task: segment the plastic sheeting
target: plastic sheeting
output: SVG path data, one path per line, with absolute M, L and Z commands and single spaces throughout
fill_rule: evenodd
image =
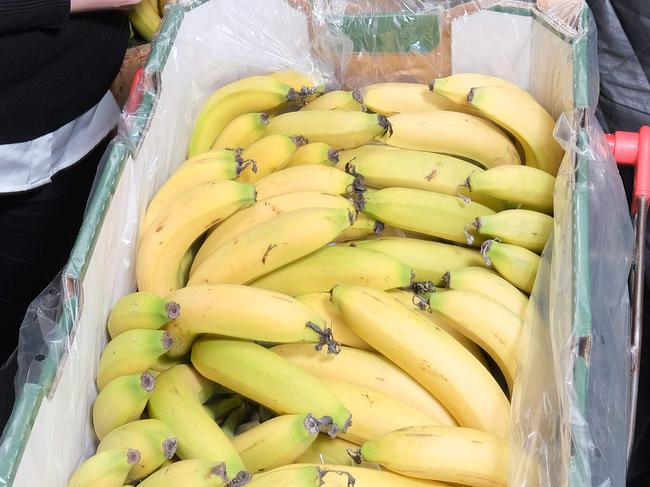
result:
M 632 251 L 632 230 L 620 178 L 592 113 L 599 87 L 594 49 L 595 30 L 585 6 L 554 12 L 552 1 L 539 10 L 526 1 L 453 2 L 429 0 L 392 0 L 349 2 L 339 0 L 287 3 L 282 0 L 214 0 L 205 4 L 171 5 L 133 99 L 138 109 L 123 115 L 120 134 L 108 152 L 71 259 L 61 275 L 30 308 L 21 333 L 18 384 L 19 398 L 0 445 L 0 485 L 63 486 L 71 472 L 97 446 L 89 416 L 96 391 L 94 381 L 99 355 L 106 342 L 105 319 L 116 300 L 135 289 L 134 262 L 137 225 L 152 194 L 183 160 L 192 125 L 204 99 L 218 86 L 245 76 L 288 67 L 322 75 L 330 87 L 351 88 L 382 80 L 426 81 L 458 71 L 469 70 L 504 77 L 530 91 L 559 121 L 555 133 L 567 150 L 556 184 L 554 237 L 545 250 L 526 321 L 512 408 L 510 486 L 624 485 L 629 331 L 627 283 Z

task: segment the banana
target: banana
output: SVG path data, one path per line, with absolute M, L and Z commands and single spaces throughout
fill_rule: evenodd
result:
M 470 190 L 469 197 L 472 198 L 473 194 L 487 195 L 520 204 L 526 209 L 548 213 L 552 213 L 553 207 L 553 194 L 555 183 L 555 178 L 546 172 L 527 166 L 499 166 L 480 173 L 476 173 L 469 176 L 466 183 Z
M 303 111 L 320 110 L 332 110 L 355 111 L 363 111 L 363 106 L 350 91 L 344 91 L 339 90 L 328 92 L 308 103 L 300 109 Z
M 245 160 L 251 160 L 255 163 L 245 167 L 238 179 L 243 182 L 253 183 L 270 174 L 284 168 L 288 162 L 290 157 L 300 146 L 304 145 L 308 142 L 301 136 L 289 136 L 277 134 L 275 135 L 268 135 L 254 143 L 247 149 L 243 151 L 242 156 Z
M 407 409 L 415 409 L 421 414 L 417 417 L 425 416 L 435 423 L 453 425 L 457 423 L 446 409 L 421 385 L 398 367 L 380 354 L 348 347 L 341 347 L 341 353 L 334 355 L 327 355 L 316 351 L 311 347 L 300 344 L 284 344 L 270 348 L 276 353 L 314 375 L 324 380 L 344 381 L 348 383 L 380 394 L 380 398 L 385 396 L 393 401 L 408 401 Z M 361 418 L 351 409 L 356 424 Z M 348 407 L 353 408 L 343 397 L 339 397 Z M 342 388 L 344 393 L 351 394 L 350 388 Z M 339 388 L 331 386 L 336 394 Z M 359 404 L 357 396 L 354 400 Z
M 183 383 L 186 390 L 202 404 L 206 402 L 216 393 L 223 393 L 227 391 L 201 375 L 190 365 L 182 364 L 183 365 L 174 366 L 172 371 L 167 374 L 166 377 L 172 377 L 174 381 Z
M 359 248 L 345 247 L 325 247 L 284 267 L 277 270 L 253 282 L 251 286 L 270 290 L 294 296 L 318 292 L 328 292 L 335 285 L 339 283 L 361 284 L 382 289 L 388 289 L 409 286 L 412 279 L 412 269 L 393 258 L 381 253 Z
M 295 299 L 278 293 L 246 286 L 225 284 L 191 286 L 175 291 L 170 297 L 177 305 L 175 319 L 168 328 L 169 333 L 182 345 L 169 353 L 173 355 L 182 355 L 188 351 L 196 335 L 205 333 L 273 343 L 304 341 L 328 346 L 328 350 L 336 346 L 323 318 Z
M 430 425 L 428 426 L 415 426 L 392 432 L 365 443 L 360 450 L 361 457 L 365 460 L 379 464 L 395 472 L 412 477 L 442 481 L 479 487 L 506 487 L 508 478 L 508 448 L 506 440 L 485 432 L 469 428 Z
M 304 165 L 284 169 L 272 174 L 270 174 L 256 182 L 258 200 L 264 200 L 280 194 L 301 191 L 316 191 L 334 194 L 343 195 L 352 191 L 356 178 L 333 167 L 318 165 Z
M 108 450 L 90 457 L 77 468 L 68 481 L 67 487 L 120 487 L 125 483 L 127 476 L 132 468 L 140 459 L 140 454 L 136 449 L 122 448 L 118 449 Z
M 198 155 L 182 164 L 162 186 L 154 196 L 148 206 L 141 224 L 139 233 L 141 238 L 160 217 L 163 211 L 189 190 L 210 182 L 237 178 L 243 168 L 243 160 L 235 151 L 225 150 L 217 150 Z
M 106 434 L 124 424 L 137 420 L 145 409 L 149 396 L 155 385 L 155 378 L 148 372 L 119 376 L 109 382 L 99 393 L 93 405 L 93 426 L 98 439 L 102 440 Z
M 218 181 L 205 184 L 188 191 L 165 210 L 142 239 L 139 246 L 136 263 L 136 276 L 139 290 L 151 292 L 165 297 L 176 288 L 180 263 L 184 255 L 193 242 L 208 229 L 240 208 L 248 206 L 255 201 L 255 189 L 252 185 L 231 181 Z
M 213 144 L 212 149 L 235 149 L 240 148 L 245 149 L 264 137 L 269 119 L 269 115 L 261 112 L 244 113 L 232 120 L 224 129 Z
M 329 474 L 334 475 L 339 474 L 344 475 L 347 480 L 348 487 L 354 487 L 354 479 L 342 471 L 335 471 L 322 468 L 316 465 L 286 465 L 273 470 L 255 475 L 252 480 L 248 485 L 252 487 L 282 486 L 283 487 L 321 487 L 324 483 L 324 477 Z
M 158 29 L 161 19 L 156 9 L 147 1 L 143 1 L 128 10 L 127 14 L 130 23 L 139 36 L 148 42 L 152 41 L 154 36 Z
M 247 407 L 245 403 L 229 412 L 221 425 L 222 430 L 229 438 L 233 438 L 238 427 L 245 421 L 247 413 Z
M 295 299 L 309 308 L 318 316 L 325 320 L 325 326 L 331 329 L 333 335 L 340 344 L 364 350 L 372 350 L 372 348 L 353 332 L 345 323 L 342 319 L 338 310 L 331 302 L 329 293 L 308 293 L 310 294 L 298 295 Z
M 322 165 L 331 166 L 337 163 L 339 151 L 327 144 L 322 142 L 312 142 L 299 147 L 290 157 L 286 167 L 293 167 L 303 165 Z
M 192 459 L 188 460 L 184 460 L 173 463 L 157 471 L 138 485 L 140 487 L 220 487 L 226 485 L 225 478 L 225 469 L 223 463 L 199 459 Z M 241 479 L 249 477 L 247 475 L 241 477 L 236 483 L 231 481 L 230 485 L 239 487 L 243 485 Z
M 248 470 L 254 473 L 275 468 L 279 466 L 290 464 L 307 450 L 317 437 L 321 425 L 319 421 L 310 414 L 302 415 L 284 415 L 276 417 L 232 438 L 233 444 L 238 451 Z
M 517 150 L 506 134 L 489 122 L 472 115 L 448 111 L 436 111 L 438 112 L 404 113 L 396 114 L 388 119 L 392 127 L 392 133 L 388 132 L 383 139 L 386 144 L 399 148 L 437 152 L 467 158 L 476 162 L 487 168 L 503 165 L 517 165 L 521 163 Z
M 522 90 L 496 86 L 472 87 L 467 96 L 467 100 L 470 105 L 478 109 L 481 113 L 513 135 L 524 149 L 526 165 L 542 170 L 554 176 L 556 175 L 565 152 L 553 136 L 555 121 L 551 115 L 528 93 Z
M 173 357 L 169 354 L 173 349 L 173 345 L 168 352 L 168 353 L 158 358 L 148 367 L 152 373 L 156 372 L 160 373 L 165 371 L 177 365 L 186 364 L 188 361 L 187 356 L 183 357 Z
M 356 465 L 346 450 L 355 450 L 359 447 L 357 445 L 341 438 L 331 438 L 323 434 L 319 434 L 305 452 L 295 459 L 293 463 L 300 464 L 304 463 L 319 464 L 337 464 L 341 466 L 349 466 Z
M 460 198 L 448 195 L 414 189 L 402 188 L 387 188 L 368 194 L 362 194 L 362 200 L 358 204 L 359 208 L 369 215 L 389 225 L 459 243 L 466 243 L 469 232 L 467 223 L 472 221 L 477 217 L 494 214 L 492 210 L 480 204 L 472 202 L 466 202 Z
M 490 355 L 495 361 L 504 375 L 511 391 L 513 387 L 519 356 L 518 345 L 523 325 L 522 321 L 519 317 L 497 302 L 481 294 L 468 291 L 451 290 L 443 293 L 435 292 L 426 295 L 430 308 L 444 315 L 455 325 L 456 329 L 476 343 Z
M 474 224 L 477 230 L 478 234 L 498 239 L 505 243 L 518 245 L 537 253 L 542 251 L 552 231 L 554 223 L 553 218 L 543 213 L 520 209 L 513 209 L 503 211 L 493 215 L 478 217 Z
M 344 242 L 356 240 L 369 237 L 377 237 L 383 232 L 384 224 L 368 216 L 364 212 L 359 212 L 356 217 L 356 219 L 352 225 L 341 233 L 333 242 Z
M 522 320 L 524 319 L 528 303 L 528 297 L 511 284 L 496 273 L 482 267 L 466 267 L 448 271 L 444 277 L 444 281 L 447 288 L 457 290 L 474 292 L 490 298 L 499 303 L 508 309 Z
M 100 356 L 97 375 L 97 384 L 100 391 L 112 380 L 121 376 L 144 372 L 155 362 L 157 358 L 164 354 L 171 348 L 172 340 L 169 334 L 161 330 L 134 329 L 121 334 L 109 342 Z
M 413 268 L 415 282 L 431 281 L 435 284 L 439 283 L 447 270 L 471 266 L 481 266 L 485 264 L 479 251 L 443 243 L 404 237 L 386 237 L 372 240 L 357 241 L 352 244 L 358 248 L 383 253 Z
M 166 307 L 167 301 L 152 293 L 140 292 L 134 292 L 123 297 L 115 304 L 109 315 L 107 326 L 110 337 L 113 338 L 124 332 L 135 329 L 150 329 L 154 330 L 159 329 L 169 321 L 167 314 Z
M 155 471 L 167 460 L 171 459 L 175 453 L 177 444 L 172 432 L 163 422 L 155 419 L 146 419 L 132 422 L 124 425 L 110 432 L 102 439 L 97 448 L 97 453 L 119 448 L 133 448 L 140 452 L 140 460 L 132 468 L 127 477 L 126 481 L 142 480 Z
M 403 112 L 427 112 L 443 110 L 448 111 L 466 111 L 467 109 L 461 105 L 452 102 L 445 97 L 431 91 L 428 85 L 419 83 L 394 82 L 372 84 L 364 87 L 355 92 L 356 97 L 365 106 L 373 112 L 389 116 Z
M 509 413 L 510 407 L 506 397 L 488 371 L 476 358 L 448 334 L 437 327 L 432 327 L 431 322 L 398 302 L 387 293 L 366 287 L 339 285 L 332 290 L 332 300 L 339 308 L 345 320 L 356 333 L 419 382 L 446 407 L 460 425 L 484 430 L 501 437 L 508 436 Z
M 287 103 L 300 100 L 311 91 L 298 92 L 286 83 L 269 76 L 252 76 L 234 82 L 224 86 L 217 90 L 208 98 L 195 122 L 188 149 L 188 156 L 190 157 L 210 149 L 226 126 L 240 115 L 251 112 L 265 112 L 279 107 Z
M 476 344 L 461 333 L 457 331 L 445 316 L 437 312 L 431 310 L 426 299 L 409 291 L 399 290 L 392 290 L 387 292 L 397 301 L 403 305 L 417 312 L 428 319 L 434 325 L 440 328 L 451 336 L 473 355 L 484 367 L 489 368 L 482 351 Z M 440 421 L 441 425 L 446 422 Z
M 366 145 L 355 149 L 340 151 L 339 156 L 339 162 L 336 167 L 345 170 L 351 174 L 359 174 L 363 176 L 364 182 L 370 186 L 377 188 L 402 187 L 429 191 L 457 196 L 468 196 L 468 189 L 463 186 L 468 176 L 476 172 L 484 171 L 471 163 L 455 157 L 428 152 L 402 149 L 384 145 Z M 506 208 L 506 202 L 487 196 L 472 199 L 494 210 L 502 210 Z
M 205 239 L 205 233 L 192 243 L 190 247 L 183 256 L 179 265 L 179 268 L 176 286 L 179 289 L 186 286 L 188 282 L 191 268 L 195 258 Z
M 332 110 L 312 110 L 292 112 L 279 115 L 271 119 L 267 128 L 268 134 L 301 135 L 311 142 L 324 142 L 338 149 L 357 147 L 390 130 L 390 124 L 383 115 L 352 111 Z
M 171 428 L 178 440 L 177 455 L 182 459 L 196 459 L 223 462 L 225 466 L 224 479 L 237 479 L 245 470 L 242 460 L 228 438 L 219 427 L 204 410 L 200 401 L 190 385 L 186 382 L 185 377 L 190 373 L 195 373 L 192 369 L 186 366 L 177 366 L 161 374 L 157 379 L 157 386 L 149 399 L 148 410 L 150 417 L 160 420 Z
M 467 99 L 469 93 L 472 88 L 488 86 L 497 86 L 507 88 L 513 90 L 519 90 L 519 87 L 515 84 L 499 78 L 482 74 L 468 73 L 459 73 L 442 78 L 438 78 L 431 82 L 430 89 L 434 92 L 447 98 L 458 105 L 471 106 Z
M 194 259 L 194 266 L 198 267 L 203 261 L 219 247 L 230 240 L 257 225 L 268 221 L 278 215 L 294 210 L 313 207 L 324 208 L 344 208 L 353 213 L 355 212 L 354 204 L 349 200 L 338 195 L 314 191 L 298 191 L 289 193 L 279 194 L 268 199 L 259 201 L 252 206 L 241 210 L 232 215 L 212 230 Z
M 534 284 L 540 261 L 540 257 L 531 251 L 515 245 L 501 243 L 495 240 L 488 240 L 481 246 L 481 251 L 488 266 L 492 266 L 502 277 L 525 293 L 530 294 Z
M 296 91 L 300 91 L 302 89 L 320 85 L 319 81 L 314 77 L 302 72 L 292 69 L 286 69 L 272 72 L 267 76 L 281 81 L 293 87 Z
M 214 420 L 218 420 L 222 419 L 235 409 L 242 405 L 242 398 L 237 395 L 232 395 L 210 404 L 206 404 L 202 407 L 210 416 Z
M 192 348 L 192 363 L 201 374 L 256 402 L 273 410 L 280 414 L 301 414 L 309 410 L 315 417 L 330 416 L 333 422 L 328 428 L 331 435 L 336 435 L 337 431 L 346 431 L 350 421 L 350 413 L 323 382 L 287 360 L 261 346 L 251 342 L 224 340 L 207 337 L 198 340 Z
M 304 208 L 281 214 L 266 222 L 260 224 L 228 241 L 216 249 L 197 266 L 192 268 L 188 285 L 229 283 L 238 284 L 246 284 L 317 250 L 338 237 L 353 224 L 355 216 L 346 209 L 314 208 Z

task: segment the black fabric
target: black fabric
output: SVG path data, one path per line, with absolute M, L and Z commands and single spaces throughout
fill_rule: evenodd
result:
M 18 32 L 24 30 L 42 27 L 51 28 L 57 28 L 64 24 L 68 17 L 70 9 L 70 0 L 0 0 L 0 34 L 11 32 Z
M 0 145 L 30 140 L 51 132 L 73 120 L 97 104 L 109 88 L 119 70 L 127 45 L 130 33 L 126 13 L 119 11 L 103 11 L 72 15 L 58 27 L 29 26 L 28 30 L 8 32 L 2 30 L 7 28 L 3 6 L 7 0 L 0 0 Z M 42 18 L 34 14 L 30 19 L 36 24 L 59 22 L 58 13 L 47 18 L 42 10 Z M 35 0 L 25 1 L 26 8 L 22 11 L 23 24 L 29 20 L 32 10 L 26 7 L 39 3 Z M 60 0 L 52 2 L 52 9 L 56 8 Z M 12 0 L 12 4 L 19 3 L 25 0 Z
M 650 124 L 650 2 L 625 0 L 588 0 L 598 29 L 598 47 L 600 78 L 600 95 L 597 112 L 597 116 L 605 131 L 638 131 L 641 126 Z M 639 396 L 637 410 L 634 448 L 628 472 L 628 486 L 650 486 L 650 463 L 647 458 L 650 453 L 650 262 L 646 262 L 643 341 L 641 363 Z M 633 184 L 633 168 L 621 168 L 621 172 L 627 195 L 631 199 Z M 650 257 L 650 235 L 646 235 L 646 252 Z

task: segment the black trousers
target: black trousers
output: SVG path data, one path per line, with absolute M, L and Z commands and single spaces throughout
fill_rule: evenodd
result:
M 18 332 L 27 308 L 31 302 L 56 276 L 66 263 L 82 222 L 85 208 L 99 162 L 111 138 L 107 137 L 82 159 L 73 165 L 55 174 L 50 183 L 25 192 L 0 194 L 0 308 L 2 312 L 0 339 L 0 433 L 3 429 L 14 401 L 14 387 L 13 380 L 17 369 L 15 349 L 18 343 Z

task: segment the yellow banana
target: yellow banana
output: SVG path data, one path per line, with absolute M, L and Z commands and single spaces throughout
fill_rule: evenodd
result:
M 488 265 L 493 267 L 502 277 L 522 291 L 528 294 L 531 293 L 539 267 L 540 257 L 531 251 L 519 246 L 502 243 L 495 240 L 488 240 L 482 245 L 481 250 Z
M 346 209 L 314 208 L 304 208 L 281 214 L 266 222 L 262 223 L 226 242 L 216 249 L 197 266 L 193 267 L 190 274 L 189 285 L 230 283 L 237 284 L 246 284 L 319 249 L 339 236 L 353 224 L 355 216 Z
M 502 305 L 486 296 L 468 291 L 452 290 L 443 293 L 435 292 L 427 294 L 428 302 L 431 309 L 444 315 L 455 325 L 456 329 L 483 348 L 495 361 L 504 375 L 511 391 L 513 386 L 519 357 L 518 346 L 523 324 L 520 318 Z
M 491 432 L 501 437 L 507 437 L 510 406 L 506 397 L 490 374 L 476 358 L 448 334 L 437 327 L 432 327 L 430 321 L 398 302 L 387 293 L 366 287 L 339 285 L 332 290 L 332 299 L 351 328 L 372 346 L 398 365 L 420 383 L 443 404 L 461 426 L 473 427 Z
M 555 121 L 551 115 L 528 93 L 523 90 L 497 86 L 473 87 L 467 95 L 467 100 L 471 106 L 475 107 L 485 116 L 511 133 L 518 141 L 524 149 L 526 165 L 537 168 L 555 176 L 564 155 L 564 151 L 553 136 Z
M 179 289 L 186 286 L 188 282 L 192 265 L 197 254 L 205 239 L 205 233 L 195 240 L 180 260 L 176 288 Z
M 316 313 L 295 299 L 275 292 L 239 285 L 220 284 L 191 286 L 175 291 L 170 297 L 177 305 L 176 312 L 172 315 L 176 318 L 167 329 L 183 345 L 171 351 L 172 355 L 181 355 L 187 352 L 196 335 L 204 333 L 275 343 L 303 341 L 325 345 L 329 348 L 336 345 L 331 336 L 331 330 L 327 330 L 325 321 Z
M 210 182 L 237 178 L 243 167 L 243 160 L 235 151 L 225 150 L 217 150 L 198 155 L 182 164 L 162 186 L 154 196 L 148 206 L 140 227 L 140 236 L 141 238 L 160 217 L 162 212 L 189 190 Z
M 304 101 L 309 101 L 322 94 L 323 89 L 322 80 L 313 75 L 311 75 L 291 69 L 286 69 L 284 70 L 276 71 L 269 74 L 268 76 L 272 78 L 283 82 L 292 87 L 295 91 L 299 91 L 304 93 L 313 92 L 306 97 Z
M 149 396 L 155 385 L 155 378 L 148 372 L 119 376 L 109 382 L 99 393 L 94 403 L 92 412 L 94 429 L 98 438 L 102 440 L 106 434 L 122 425 L 139 419 L 146 406 Z
M 124 425 L 110 432 L 102 439 L 97 448 L 97 453 L 118 448 L 130 448 L 138 450 L 140 454 L 140 459 L 132 468 L 127 477 L 126 481 L 142 480 L 155 471 L 167 460 L 171 459 L 175 454 L 177 443 L 172 431 L 161 421 L 154 419 L 147 419 L 132 422 Z
M 304 453 L 295 459 L 294 463 L 299 464 L 305 463 L 318 464 L 337 464 L 340 466 L 353 466 L 355 463 L 346 450 L 355 450 L 359 447 L 357 445 L 341 438 L 332 438 L 320 433 Z
M 239 181 L 253 183 L 270 174 L 284 168 L 288 162 L 292 154 L 301 146 L 307 143 L 303 137 L 299 136 L 288 136 L 277 134 L 275 135 L 268 135 L 254 143 L 247 149 L 243 151 L 242 156 L 245 160 L 249 160 L 254 161 L 254 164 L 249 165 L 244 169 L 239 177 Z
M 398 367 L 380 354 L 343 346 L 339 354 L 324 354 L 316 351 L 311 347 L 300 344 L 284 344 L 270 348 L 273 352 L 300 366 L 308 372 L 324 380 L 343 381 L 388 397 L 396 401 L 408 401 L 407 407 L 415 409 L 436 423 L 442 424 L 455 425 L 455 421 L 446 409 L 421 385 Z M 359 415 L 352 410 L 355 425 L 359 419 Z M 348 407 L 352 407 L 343 397 L 339 397 Z M 336 395 L 338 388 L 332 387 Z
M 355 213 L 355 207 L 351 201 L 338 195 L 314 191 L 298 191 L 294 192 L 279 194 L 270 198 L 259 201 L 249 208 L 242 209 L 225 220 L 212 230 L 201 247 L 194 260 L 194 266 L 198 267 L 218 247 L 257 225 L 267 222 L 276 216 L 297 209 L 314 207 L 323 208 L 343 208 Z
M 108 318 L 107 327 L 110 337 L 113 338 L 126 331 L 134 329 L 158 329 L 165 325 L 169 320 L 167 316 L 166 306 L 167 301 L 152 293 L 140 292 L 134 292 L 123 297 L 117 302 L 111 311 Z
M 332 166 L 338 162 L 338 151 L 333 148 L 328 144 L 321 142 L 312 142 L 299 147 L 290 157 L 286 167 L 293 167 L 303 165 L 321 165 Z
M 427 112 L 443 110 L 448 111 L 458 111 L 465 112 L 467 109 L 430 90 L 428 85 L 419 83 L 394 82 L 372 84 L 362 88 L 357 92 L 357 99 L 373 112 L 389 116 L 403 112 Z
M 220 487 L 226 485 L 225 478 L 225 468 L 224 463 L 200 459 L 190 459 L 181 461 L 175 462 L 157 471 L 138 485 L 140 487 Z M 238 481 L 230 484 L 238 487 L 243 485 L 240 479 L 248 478 L 248 475 L 242 475 Z
M 476 217 L 495 214 L 492 210 L 480 204 L 472 202 L 466 202 L 460 198 L 448 195 L 414 189 L 402 188 L 387 188 L 368 194 L 362 194 L 363 199 L 358 205 L 365 213 L 387 224 L 400 228 L 460 243 L 466 243 L 469 234 L 468 223 L 473 221 Z
M 384 145 L 366 145 L 358 148 L 340 152 L 337 167 L 345 170 L 351 174 L 359 174 L 363 176 L 364 182 L 370 186 L 377 188 L 402 187 L 429 191 L 451 195 L 468 196 L 468 189 L 463 186 L 468 176 L 476 172 L 484 171 L 471 163 L 455 157 L 428 152 L 402 149 Z M 502 210 L 506 208 L 506 202 L 485 196 L 481 198 L 472 199 L 494 210 Z
M 389 145 L 406 149 L 421 150 L 459 156 L 475 161 L 483 166 L 488 168 L 503 165 L 517 165 L 521 163 L 517 150 L 506 134 L 489 122 L 472 115 L 448 111 L 436 111 L 438 112 L 404 113 L 396 114 L 388 119 L 392 127 L 392 133 L 388 132 L 384 137 L 384 141 Z
M 161 19 L 156 9 L 147 1 L 143 1 L 128 10 L 128 18 L 133 28 L 141 38 L 150 43 L 158 29 Z
M 543 213 L 521 209 L 512 209 L 500 212 L 494 215 L 483 216 L 476 219 L 474 225 L 477 230 L 478 234 L 498 239 L 505 243 L 515 244 L 537 253 L 542 251 L 551 233 L 554 223 L 553 218 Z
M 148 408 L 150 417 L 160 420 L 169 426 L 175 434 L 178 441 L 177 454 L 181 459 L 198 459 L 225 463 L 224 479 L 234 480 L 246 470 L 240 457 L 228 438 L 203 408 L 201 403 L 193 391 L 191 386 L 186 383 L 185 376 L 193 369 L 181 365 L 162 373 L 157 379 L 157 386 L 150 398 Z
M 333 335 L 339 343 L 351 347 L 367 350 L 372 350 L 370 346 L 366 343 L 348 327 L 342 319 L 338 310 L 331 302 L 329 293 L 308 293 L 310 294 L 298 295 L 295 299 L 306 306 L 323 319 L 325 320 L 326 327 L 331 329 Z
M 345 472 L 354 478 L 354 487 L 448 487 L 449 484 L 435 481 L 412 478 L 400 475 L 384 470 L 380 470 L 375 466 L 365 468 L 361 466 L 346 466 L 326 464 L 320 466 L 333 472 Z M 323 487 L 349 487 L 347 475 L 330 473 L 323 478 Z
M 493 86 L 498 86 L 516 90 L 520 88 L 515 84 L 499 78 L 487 75 L 472 73 L 459 73 L 442 78 L 435 79 L 430 85 L 430 89 L 434 92 L 447 98 L 458 105 L 471 106 L 467 100 L 468 94 L 471 89 L 476 87 Z
M 266 487 L 270 486 L 295 487 L 321 487 L 324 483 L 324 477 L 329 474 L 334 475 L 339 474 L 344 475 L 348 483 L 348 487 L 353 487 L 354 483 L 353 479 L 342 471 L 334 471 L 322 468 L 316 465 L 286 465 L 270 471 L 261 473 L 254 476 L 252 480 L 248 485 L 251 487 Z
M 371 237 L 377 237 L 383 232 L 384 224 L 362 212 L 358 212 L 356 219 L 352 225 L 341 233 L 333 242 L 346 242 Z
M 472 174 L 467 180 L 467 185 L 470 189 L 469 197 L 471 198 L 474 193 L 498 198 L 522 205 L 524 208 L 545 213 L 552 213 L 553 207 L 553 192 L 555 184 L 555 178 L 544 171 L 526 166 L 499 166 L 480 173 Z
M 361 457 L 365 460 L 379 464 L 395 472 L 412 477 L 442 481 L 479 487 L 506 487 L 508 478 L 508 449 L 506 440 L 476 429 L 432 425 L 434 426 L 415 426 L 392 432 L 365 443 L 360 450 Z
M 204 404 L 203 408 L 210 416 L 214 420 L 218 420 L 222 419 L 235 409 L 242 405 L 242 398 L 237 395 L 232 395 L 210 404 Z
M 68 481 L 67 487 L 118 487 L 124 484 L 131 468 L 140 460 L 140 454 L 136 449 L 123 448 L 108 450 L 90 457 L 77 468 Z
M 475 343 L 456 330 L 442 314 L 431 310 L 425 298 L 408 291 L 400 290 L 389 290 L 388 292 L 394 299 L 403 305 L 417 312 L 428 319 L 434 325 L 446 332 L 462 345 L 466 349 L 482 364 L 487 368 L 488 366 L 482 351 Z M 440 424 L 445 424 L 442 420 Z
M 352 92 L 338 90 L 328 92 L 308 103 L 301 109 L 302 111 L 321 110 L 332 110 L 355 111 L 362 111 L 364 106 L 355 98 Z
M 268 175 L 255 183 L 259 201 L 281 194 L 300 191 L 316 191 L 327 193 L 343 195 L 352 191 L 356 179 L 350 175 L 333 167 L 318 165 L 304 165 L 284 169 Z
M 390 125 L 383 115 L 352 111 L 332 110 L 312 110 L 292 112 L 279 115 L 270 120 L 267 130 L 268 134 L 301 135 L 305 137 L 311 142 L 324 142 L 338 149 L 357 147 L 380 135 L 389 130 Z
M 268 76 L 252 76 L 234 82 L 224 86 L 214 92 L 206 101 L 195 122 L 188 149 L 188 156 L 190 157 L 210 149 L 226 126 L 241 114 L 252 112 L 263 112 L 277 108 L 286 103 L 302 99 L 309 90 L 302 93 L 295 90 L 286 83 Z
M 485 264 L 479 251 L 448 244 L 411 238 L 397 237 L 386 237 L 372 240 L 357 241 L 352 244 L 358 248 L 384 253 L 408 266 L 412 267 L 415 276 L 413 281 L 418 282 L 430 281 L 435 284 L 439 283 L 447 270 L 471 266 L 480 266 Z
M 337 431 L 346 431 L 350 421 L 350 413 L 323 382 L 287 360 L 261 346 L 251 342 L 224 340 L 205 337 L 198 340 L 192 348 L 192 363 L 201 374 L 248 398 L 281 414 L 301 414 L 307 411 L 317 417 L 330 416 L 333 422 L 328 428 L 331 435 L 336 435 Z
M 318 292 L 328 292 L 335 285 L 339 283 L 361 284 L 382 289 L 388 289 L 409 286 L 412 278 L 412 269 L 393 258 L 381 253 L 359 248 L 345 247 L 326 247 L 277 270 L 253 282 L 250 286 L 262 288 L 294 296 Z
M 121 334 L 109 342 L 100 356 L 97 375 L 97 384 L 100 391 L 112 380 L 121 376 L 144 372 L 155 362 L 157 358 L 164 354 L 171 348 L 172 340 L 169 334 L 161 330 L 134 329 Z
M 528 297 L 515 287 L 496 273 L 482 267 L 466 267 L 448 271 L 444 277 L 445 285 L 450 289 L 475 292 L 490 298 L 504 306 L 521 319 L 524 319 L 528 303 Z
M 136 276 L 139 290 L 152 292 L 164 297 L 176 288 L 180 263 L 187 250 L 198 237 L 216 223 L 233 213 L 238 209 L 252 204 L 255 199 L 255 189 L 252 185 L 231 181 L 218 181 L 205 184 L 188 191 L 165 210 L 141 240 L 136 261 Z
M 175 366 L 188 363 L 188 359 L 187 356 L 181 357 L 173 357 L 169 354 L 173 349 L 171 347 L 167 354 L 163 355 L 159 357 L 151 364 L 149 368 L 152 373 L 156 372 L 160 373 L 165 371 Z
M 246 417 L 248 411 L 245 402 L 243 404 L 229 412 L 221 425 L 221 429 L 228 437 L 232 439 L 235 435 L 235 433 L 240 425 L 245 421 Z M 246 464 L 244 465 L 248 468 Z
M 245 149 L 264 137 L 269 119 L 269 115 L 261 112 L 244 113 L 232 120 L 224 129 L 213 144 L 212 149 L 235 149 L 240 148 Z
M 302 415 L 282 415 L 265 422 L 233 438 L 232 441 L 249 471 L 253 473 L 272 469 L 279 466 L 290 464 L 307 450 L 316 438 L 320 430 L 321 423 L 310 414 Z

